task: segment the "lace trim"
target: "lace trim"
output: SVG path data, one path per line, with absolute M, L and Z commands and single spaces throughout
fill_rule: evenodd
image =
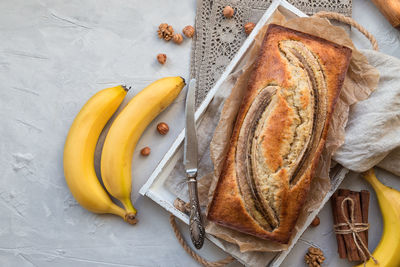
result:
M 243 25 L 248 22 L 252 22 L 256 23 L 262 16 L 271 3 L 271 0 L 198 0 L 197 4 L 196 21 L 196 29 L 197 33 L 192 45 L 191 66 L 190 73 L 192 77 L 197 79 L 196 106 L 198 107 L 205 98 L 207 94 L 218 79 L 226 67 L 243 43 L 247 36 L 244 32 Z M 295 6 L 307 14 L 310 15 L 322 10 L 340 13 L 351 17 L 352 7 L 352 0 L 288 0 Z M 222 14 L 222 9 L 227 5 L 234 7 L 235 13 L 233 19 L 226 19 Z

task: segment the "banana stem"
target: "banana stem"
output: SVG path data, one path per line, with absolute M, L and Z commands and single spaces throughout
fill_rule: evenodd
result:
M 137 223 L 136 214 L 137 213 L 133 213 L 129 212 L 125 214 L 124 220 L 129 223 L 129 224 L 134 225 Z
M 383 187 L 383 185 L 377 178 L 373 169 L 372 167 L 371 169 L 363 173 L 362 175 L 366 181 L 367 180 L 369 182 L 376 192 L 377 192 L 377 189 Z
M 124 199 L 122 202 L 125 208 L 125 215 L 124 220 L 129 223 L 129 224 L 134 225 L 137 223 L 136 215 L 137 211 L 136 210 L 132 204 L 131 199 L 130 201 L 130 197 L 129 199 Z
M 128 222 L 129 224 L 134 225 L 137 223 L 136 214 L 136 210 L 133 212 L 126 211 L 120 207 L 116 205 L 115 206 L 111 208 L 110 213 L 118 216 L 124 219 L 124 221 Z

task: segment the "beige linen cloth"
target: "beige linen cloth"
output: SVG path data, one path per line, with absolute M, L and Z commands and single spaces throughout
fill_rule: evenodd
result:
M 345 131 L 345 142 L 336 152 L 333 159 L 350 170 L 357 172 L 362 172 L 371 168 L 376 165 L 399 176 L 400 176 L 400 59 L 372 50 L 362 50 L 362 53 L 367 57 L 369 64 L 378 69 L 380 75 L 380 79 L 376 90 L 370 95 L 368 99 L 361 101 L 351 106 L 347 125 Z

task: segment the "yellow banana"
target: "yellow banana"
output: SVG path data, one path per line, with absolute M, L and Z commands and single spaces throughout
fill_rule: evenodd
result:
M 111 126 L 104 143 L 101 160 L 101 173 L 104 184 L 108 192 L 122 203 L 128 212 L 137 213 L 131 202 L 131 186 L 132 182 L 131 175 L 131 165 L 133 153 L 136 145 L 143 132 L 150 122 L 169 105 L 178 95 L 186 83 L 182 77 L 168 77 L 156 81 L 145 88 L 132 99 L 116 118 Z
M 69 131 L 64 148 L 64 159 L 63 157 L 65 179 L 72 194 L 81 206 L 92 212 L 99 213 L 109 213 L 117 215 L 123 218 L 131 224 L 135 224 L 135 216 L 130 213 L 125 212 L 122 208 L 113 203 L 97 178 L 94 167 L 94 158 L 95 148 L 99 137 L 102 130 L 110 118 L 115 112 L 123 100 L 126 94 L 126 88 L 119 86 L 106 89 L 99 92 L 89 99 L 77 115 Z
M 391 267 L 400 266 L 400 192 L 384 185 L 377 179 L 373 170 L 373 168 L 363 174 L 364 178 L 371 184 L 375 191 L 379 202 L 384 223 L 383 230 L 383 234 L 379 244 L 378 245 L 372 255 L 379 262 L 376 265 L 371 257 L 366 264 L 366 266 L 370 266 Z M 362 263 L 359 267 L 365 266 Z

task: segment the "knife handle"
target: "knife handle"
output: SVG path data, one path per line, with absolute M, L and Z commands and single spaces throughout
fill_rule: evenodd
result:
M 205 234 L 205 230 L 202 221 L 199 202 L 198 199 L 197 185 L 197 181 L 195 177 L 190 177 L 188 181 L 189 190 L 190 204 L 190 221 L 189 219 L 190 234 L 193 245 L 198 249 L 199 249 L 203 246 Z

